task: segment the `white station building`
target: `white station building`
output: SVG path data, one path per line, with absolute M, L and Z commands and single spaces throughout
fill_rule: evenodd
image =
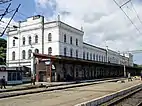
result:
M 120 53 L 107 49 L 102 48 L 83 42 L 83 38 L 84 32 L 81 30 L 73 27 L 64 23 L 59 20 L 50 22 L 45 22 L 44 17 L 39 15 L 28 18 L 27 20 L 20 22 L 17 28 L 10 28 L 7 33 L 8 37 L 7 36 L 8 41 L 7 46 L 7 64 L 9 67 L 13 67 L 24 66 L 30 67 L 31 63 L 30 61 L 31 59 L 31 55 L 33 52 L 43 54 L 48 54 L 54 56 L 64 56 L 71 57 L 88 60 L 96 61 L 101 62 L 105 62 L 123 65 L 129 66 L 133 66 L 133 58 L 132 54 L 126 54 L 122 56 Z

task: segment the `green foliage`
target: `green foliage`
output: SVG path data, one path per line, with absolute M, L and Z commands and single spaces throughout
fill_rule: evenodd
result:
M 7 41 L 4 39 L 0 38 L 0 65 L 5 65 L 6 61 L 6 51 Z

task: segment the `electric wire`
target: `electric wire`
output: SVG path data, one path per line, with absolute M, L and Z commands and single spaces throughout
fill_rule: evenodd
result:
M 133 1 L 130 1 L 133 9 L 136 14 L 138 19 L 139 19 L 139 20 L 142 25 L 142 21 L 139 16 L 138 13 L 135 8 L 132 2 Z
M 117 6 L 118 6 L 128 19 L 135 28 L 140 34 L 142 34 L 139 29 L 138 27 L 137 29 L 137 27 L 131 19 L 127 14 L 121 7 L 115 0 L 113 0 Z

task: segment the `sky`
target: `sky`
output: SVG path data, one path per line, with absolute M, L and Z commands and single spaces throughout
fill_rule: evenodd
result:
M 11 24 L 11 25 L 18 21 L 24 20 L 28 17 L 39 14 L 44 15 L 47 20 L 49 21 L 53 20 L 57 20 L 57 16 L 60 15 L 61 21 L 62 21 L 75 27 L 79 29 L 81 29 L 82 26 L 85 33 L 84 34 L 84 41 L 91 44 L 101 47 L 105 48 L 107 45 L 109 49 L 111 49 L 117 51 L 125 51 L 138 50 L 142 50 L 142 12 L 141 14 L 142 6 L 142 0 L 133 0 L 124 6 L 122 8 L 130 18 L 134 24 L 135 25 L 132 24 L 120 9 L 114 2 L 113 0 L 12 0 L 12 5 L 9 9 L 14 9 L 19 5 L 17 4 L 21 4 L 19 11 L 14 18 L 14 19 Z M 138 64 L 142 64 L 142 53 L 138 53 L 140 54 L 133 54 L 134 56 L 134 62 Z M 129 0 L 116 0 L 116 1 L 120 6 Z M 3 18 L 3 21 L 7 22 L 12 14 L 10 14 Z M 3 4 L 5 5 L 0 5 L 0 10 L 7 6 L 9 4 Z M 137 28 L 138 30 L 135 29 Z

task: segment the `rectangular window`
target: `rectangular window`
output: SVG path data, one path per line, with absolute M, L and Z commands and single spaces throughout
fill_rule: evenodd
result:
M 66 44 L 66 33 L 64 36 L 64 41 Z
M 78 50 L 76 50 L 76 58 L 78 58 Z
M 8 81 L 11 81 L 12 79 L 12 73 L 10 72 L 8 72 Z
M 78 46 L 78 39 L 76 39 L 76 46 Z
M 83 52 L 83 59 L 85 59 L 85 52 Z
M 66 56 L 66 48 L 64 48 L 64 56 Z
M 21 80 L 22 78 L 21 73 L 18 72 L 17 75 L 17 80 Z
M 16 79 L 16 73 L 14 71 L 12 74 L 12 81 L 15 81 Z
M 70 37 L 70 44 L 72 44 L 72 37 Z
M 13 40 L 13 46 L 15 46 L 15 40 Z
M 87 51 L 87 61 L 89 58 L 89 53 Z

